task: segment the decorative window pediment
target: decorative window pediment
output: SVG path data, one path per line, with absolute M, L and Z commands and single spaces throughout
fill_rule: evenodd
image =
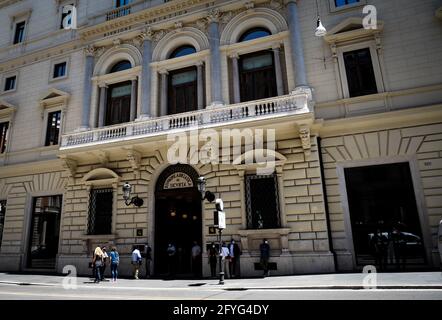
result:
M 44 94 L 40 100 L 40 106 L 43 108 L 51 107 L 57 105 L 67 105 L 67 103 L 70 97 L 70 94 L 60 90 L 53 88 L 51 88 Z
M 83 178 L 83 182 L 87 185 L 96 186 L 113 185 L 118 183 L 120 179 L 120 177 L 118 174 L 111 170 L 106 168 L 98 168 L 93 170 L 86 174 Z
M 5 101 L 0 99 L 0 118 L 11 117 L 16 110 L 16 107 L 13 105 Z
M 287 158 L 281 154 L 275 151 L 267 149 L 255 149 L 247 151 L 233 161 L 233 165 L 237 167 L 240 170 L 244 170 L 249 171 L 253 170 L 260 169 L 262 173 L 268 174 L 272 174 L 275 170 L 275 168 L 283 165 L 287 160 Z
M 353 17 L 345 20 L 340 23 L 330 30 L 325 37 L 325 40 L 329 43 L 340 43 L 354 40 L 359 39 L 373 39 L 377 35 L 383 31 L 384 24 L 383 21 L 377 20 L 377 29 L 368 29 L 364 28 L 363 23 L 363 18 L 357 18 Z

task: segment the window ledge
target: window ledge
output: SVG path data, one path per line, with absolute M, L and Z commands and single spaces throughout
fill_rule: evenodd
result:
M 360 0 L 359 2 L 341 6 L 336 6 L 334 2 L 334 0 L 329 0 L 330 2 L 330 12 L 331 14 L 335 13 L 339 13 L 338 14 L 343 12 L 352 10 L 359 7 L 364 6 L 368 3 L 367 2 L 366 0 Z
M 271 229 L 252 229 L 238 230 L 238 232 L 240 236 L 259 235 L 266 235 L 271 234 L 284 235 L 288 235 L 291 229 L 289 228 L 275 228 Z
M 82 241 L 83 240 L 113 240 L 117 238 L 117 236 L 116 234 L 98 235 L 93 235 L 85 234 L 81 236 Z

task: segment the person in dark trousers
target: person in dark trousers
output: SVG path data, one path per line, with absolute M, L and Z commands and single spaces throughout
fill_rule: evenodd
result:
M 115 247 L 112 247 L 111 251 L 109 255 L 110 260 L 111 272 L 112 278 L 112 282 L 116 282 L 117 281 L 118 273 L 119 259 L 119 255 Z
M 146 278 L 150 278 L 151 276 L 151 270 L 152 254 L 152 250 L 149 244 L 147 243 L 146 242 L 145 249 L 146 269 Z
M 200 270 L 201 264 L 201 256 L 202 250 L 197 241 L 194 241 L 191 250 L 191 268 L 193 273 L 195 277 L 199 277 L 201 272 Z
M 166 249 L 168 261 L 168 273 L 170 277 L 174 276 L 175 272 L 176 254 L 176 247 L 171 243 L 169 243 L 167 249 Z
M 92 263 L 94 267 L 95 273 L 95 283 L 99 283 L 101 280 L 101 269 L 103 262 L 103 254 L 102 250 L 98 245 L 97 247 L 94 251 L 94 253 Z
M 270 247 L 268 242 L 267 239 L 263 239 L 263 241 L 260 246 L 260 262 L 263 269 L 264 276 L 269 276 L 268 263 L 269 263 L 270 253 Z
M 240 249 L 238 245 L 233 238 L 231 241 L 229 245 L 230 259 L 229 265 L 231 277 L 233 278 L 236 277 L 237 273 L 237 269 L 238 263 L 241 253 Z
M 100 273 L 101 275 L 101 281 L 104 281 L 105 279 L 104 275 L 106 268 L 106 264 L 108 263 L 108 259 L 109 257 L 107 253 L 106 247 L 104 246 L 102 247 L 103 257 L 103 261 Z
M 216 277 L 216 269 L 217 261 L 218 251 L 216 247 L 214 242 L 212 242 L 209 248 L 207 253 L 208 255 L 211 273 L 211 277 L 214 278 Z

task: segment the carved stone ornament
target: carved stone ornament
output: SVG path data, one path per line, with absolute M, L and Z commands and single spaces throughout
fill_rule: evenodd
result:
M 130 148 L 127 152 L 127 159 L 131 165 L 131 167 L 135 170 L 139 170 L 141 161 L 141 155 L 138 151 L 131 149 Z
M 61 158 L 62 162 L 62 165 L 63 167 L 68 173 L 69 178 L 73 179 L 76 173 L 78 164 L 77 163 L 75 160 L 67 158 L 68 157 L 63 157 Z
M 221 11 L 218 9 L 213 9 L 208 12 L 207 19 L 209 23 L 214 22 L 219 22 L 222 15 Z
M 92 45 L 88 45 L 85 49 L 84 47 L 84 51 L 86 55 L 87 56 L 95 56 L 97 49 L 96 47 Z
M 310 128 L 307 126 L 301 126 L 299 129 L 299 133 L 301 141 L 302 147 L 304 149 L 304 153 L 307 155 L 311 154 L 310 153 L 311 146 L 310 137 Z

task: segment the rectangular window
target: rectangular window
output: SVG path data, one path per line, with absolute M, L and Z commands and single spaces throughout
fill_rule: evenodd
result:
M 4 123 L 0 123 L 0 153 L 2 154 L 5 152 L 7 143 L 7 137 L 9 125 L 9 122 L 2 122 Z
M 55 111 L 57 112 L 52 112 L 48 114 L 48 118 L 47 129 L 46 137 L 45 146 L 57 145 L 59 140 L 60 129 L 61 119 L 61 111 Z
M 5 218 L 6 208 L 6 200 L 0 200 L 0 248 L 1 246 L 3 233 L 4 227 Z
M 26 23 L 27 22 L 24 21 L 17 23 L 16 26 L 14 38 L 14 42 L 12 43 L 17 44 L 23 42 L 24 40 L 25 27 Z
M 6 78 L 5 83 L 4 91 L 10 91 L 15 89 L 16 85 L 16 76 L 14 76 Z
M 343 53 L 344 60 L 347 79 L 350 97 L 354 97 L 378 93 L 377 85 L 370 52 L 369 48 L 357 50 Z
M 66 70 L 67 64 L 66 62 L 62 62 L 54 65 L 53 77 L 54 79 L 57 78 L 64 77 L 66 74 Z
M 116 6 L 117 8 L 120 7 L 124 6 L 129 4 L 130 0 L 117 0 L 116 2 Z
M 247 217 L 247 223 L 248 229 L 261 229 L 280 228 L 280 217 L 278 187 L 276 175 L 272 175 L 252 175 L 246 176 L 246 195 Z
M 357 3 L 361 1 L 359 0 L 334 0 L 335 2 L 335 6 L 338 7 L 345 6 L 351 4 Z
M 113 193 L 113 188 L 106 188 L 104 189 L 93 189 L 90 194 L 89 209 L 88 234 L 93 235 L 98 235 L 111 234 L 112 230 L 112 215 Z

